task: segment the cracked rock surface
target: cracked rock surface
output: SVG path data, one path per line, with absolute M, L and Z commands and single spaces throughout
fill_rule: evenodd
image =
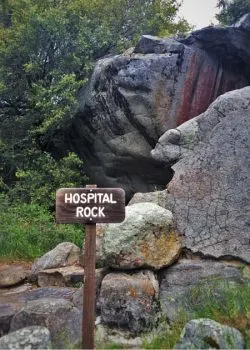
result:
M 161 137 L 155 149 L 152 153 L 153 157 L 159 161 L 169 163 L 170 158 L 179 160 L 173 167 L 175 174 L 168 186 L 168 207 L 173 213 L 178 231 L 184 235 L 183 245 L 194 253 L 199 252 L 205 255 L 216 257 L 229 256 L 236 257 L 250 263 L 250 221 L 249 217 L 250 209 L 250 179 L 249 175 L 250 163 L 250 86 L 242 89 L 236 90 L 219 97 L 209 108 L 206 112 L 182 125 L 175 131 L 179 133 L 179 142 L 169 136 L 169 131 Z

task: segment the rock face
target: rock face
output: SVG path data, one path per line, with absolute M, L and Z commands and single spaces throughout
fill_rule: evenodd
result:
M 163 312 L 171 322 L 179 318 L 180 312 L 184 312 L 184 314 L 191 318 L 197 304 L 202 309 L 202 304 L 206 304 L 208 300 L 210 300 L 212 295 L 215 295 L 222 300 L 225 290 L 228 286 L 237 286 L 239 289 L 243 283 L 249 282 L 249 279 L 245 279 L 241 271 L 241 267 L 233 264 L 208 260 L 200 260 L 180 259 L 177 263 L 172 266 L 161 271 L 159 275 L 160 283 L 160 302 Z
M 0 348 L 3 349 L 12 349 L 10 350 L 17 349 L 51 349 L 50 333 L 48 329 L 44 327 L 34 326 L 26 327 L 14 332 L 8 334 L 0 339 Z
M 0 288 L 9 287 L 20 283 L 23 281 L 24 281 L 28 274 L 28 272 L 21 267 L 15 266 L 8 266 L 10 267 L 5 267 L 0 270 Z
M 235 27 L 219 28 L 211 26 L 195 32 L 189 37 L 182 41 L 145 36 L 142 37 L 131 54 L 117 56 L 100 60 L 95 68 L 89 85 L 82 89 L 80 96 L 80 106 L 72 125 L 67 132 L 66 141 L 86 162 L 86 170 L 93 182 L 103 187 L 123 187 L 126 191 L 128 198 L 135 192 L 148 192 L 164 186 L 173 177 L 170 167 L 164 167 L 150 158 L 150 152 L 155 145 L 159 137 L 167 130 L 175 127 L 205 111 L 212 101 L 224 92 L 249 85 L 250 79 L 250 54 L 249 21 L 245 19 Z
M 46 327 L 50 330 L 52 344 L 54 348 L 70 348 L 80 345 L 81 337 L 81 314 L 79 310 L 73 306 L 70 302 L 63 299 L 50 299 L 45 298 L 28 302 L 20 311 L 16 313 L 11 322 L 11 331 L 14 331 L 24 327 L 37 325 Z
M 31 274 L 30 279 L 36 279 L 38 272 L 42 270 L 55 268 L 69 266 L 79 262 L 80 248 L 74 244 L 69 242 L 64 242 L 59 244 L 52 250 L 48 252 L 40 258 L 36 260 L 32 266 Z
M 175 160 L 182 159 L 173 166 L 175 174 L 167 188 L 168 194 L 168 208 L 173 212 L 178 231 L 184 235 L 183 246 L 195 253 L 199 252 L 203 254 L 216 257 L 225 256 L 232 256 L 250 262 L 250 251 L 249 236 L 250 230 L 249 211 L 250 183 L 249 179 L 250 159 L 250 87 L 233 91 L 219 97 L 208 109 L 205 113 L 185 123 L 176 129 L 180 136 L 178 142 L 172 142 L 169 138 L 169 132 L 162 136 L 155 149 L 152 153 L 153 157 L 161 162 L 169 163 L 169 159 L 176 155 Z
M 106 226 L 102 243 L 102 260 L 106 266 L 118 269 L 130 269 L 147 267 L 157 270 L 172 263 L 178 258 L 181 250 L 181 238 L 178 233 L 174 230 L 173 219 L 171 212 L 153 203 L 139 203 L 126 207 L 126 218 L 122 223 L 116 224 L 111 224 Z
M 239 331 L 234 328 L 230 327 L 224 326 L 212 320 L 208 319 L 199 319 L 197 320 L 192 320 L 186 324 L 181 335 L 180 342 L 176 345 L 175 349 L 240 349 L 244 349 L 244 341 L 243 337 Z
M 157 280 L 152 272 L 147 270 L 131 274 L 119 273 L 112 273 L 105 276 L 102 283 L 100 296 L 99 300 L 101 312 L 101 316 L 104 323 L 117 328 L 130 331 L 132 333 L 138 333 L 153 324 L 156 318 L 158 309 L 156 301 L 158 293 L 158 284 Z

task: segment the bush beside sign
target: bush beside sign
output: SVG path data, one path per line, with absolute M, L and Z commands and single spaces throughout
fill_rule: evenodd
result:
M 62 188 L 57 191 L 56 196 L 56 219 L 57 223 L 81 223 L 85 224 L 96 223 L 115 223 L 122 222 L 125 218 L 125 193 L 123 189 L 119 188 Z

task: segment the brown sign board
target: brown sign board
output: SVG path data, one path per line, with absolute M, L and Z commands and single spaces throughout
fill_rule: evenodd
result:
M 119 188 L 60 188 L 56 194 L 56 223 L 80 223 L 84 224 L 99 223 L 117 223 L 122 222 L 125 218 L 125 193 L 123 189 Z

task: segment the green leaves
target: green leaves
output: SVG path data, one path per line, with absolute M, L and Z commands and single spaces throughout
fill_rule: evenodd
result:
M 0 195 L 0 257 L 3 258 L 29 260 L 39 257 L 55 247 L 58 244 L 64 241 L 69 241 L 76 244 L 80 247 L 82 246 L 83 234 L 82 226 L 78 225 L 57 225 L 54 220 L 53 215 L 48 212 L 47 208 L 36 204 L 16 203 L 10 204 L 7 199 Z
M 250 1 L 248 0 L 231 0 L 233 1 L 225 0 L 218 0 L 217 7 L 221 9 L 220 13 L 216 15 L 217 20 L 223 25 L 231 25 L 237 21 L 242 16 L 247 13 L 250 13 Z
M 70 153 L 62 159 L 56 160 L 48 153 L 36 151 L 35 153 L 33 149 L 25 153 L 29 159 L 28 164 L 22 168 L 18 168 L 16 172 L 16 177 L 18 181 L 13 189 L 9 193 L 10 199 L 14 202 L 26 202 L 39 204 L 48 208 L 53 208 L 55 204 L 55 196 L 56 190 L 62 187 L 73 187 L 82 186 L 87 182 L 87 178 L 83 171 L 83 163 L 74 153 Z
M 84 185 L 86 178 L 78 167 L 78 160 L 70 154 L 70 145 L 67 150 L 63 139 L 64 131 L 70 124 L 77 107 L 77 92 L 88 80 L 95 61 L 108 54 L 117 54 L 134 45 L 141 34 L 173 34 L 189 28 L 185 20 L 176 21 L 176 16 L 180 5 L 178 0 L 43 0 L 2 0 L 0 6 L 0 141 L 3 146 L 1 173 L 5 190 L 10 187 L 12 198 L 20 198 L 28 202 L 52 205 L 52 194 L 59 185 L 74 183 Z M 61 178 L 59 182 L 58 168 Z

